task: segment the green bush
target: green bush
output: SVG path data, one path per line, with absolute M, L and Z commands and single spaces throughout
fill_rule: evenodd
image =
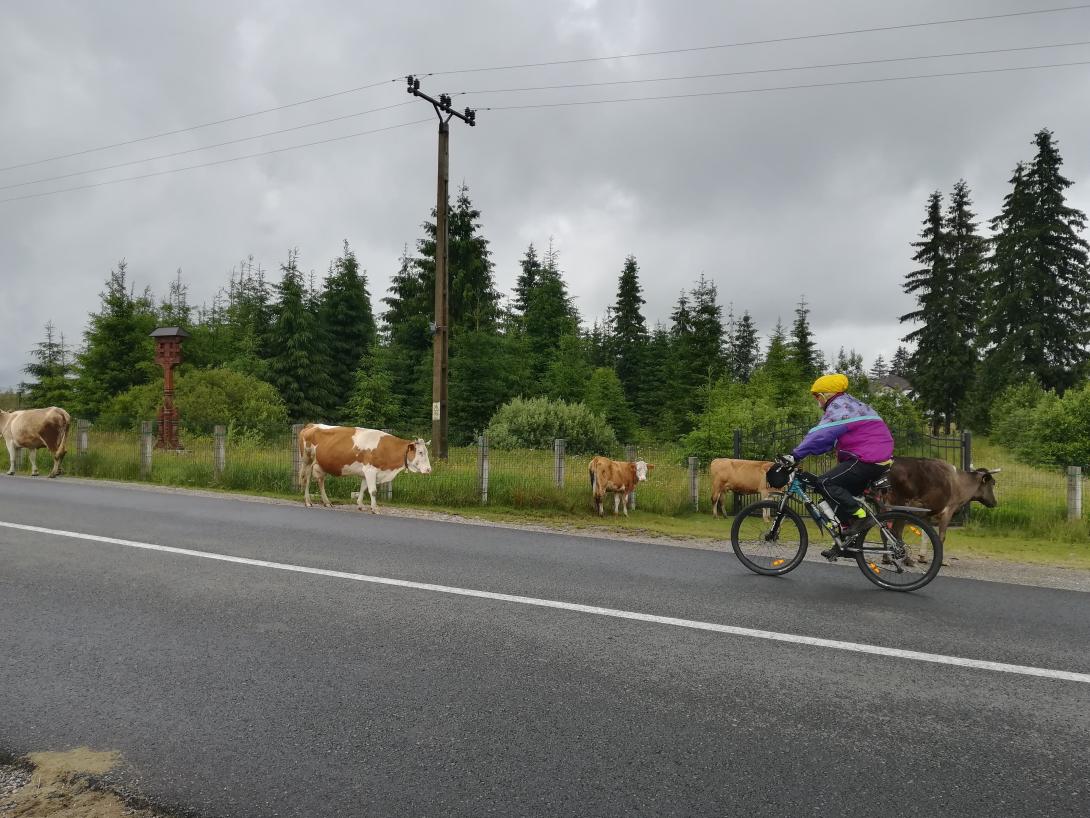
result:
M 1010 387 L 999 396 L 993 405 L 991 416 L 993 437 L 999 442 L 1012 449 L 1021 461 L 1036 465 L 1087 465 L 1090 461 L 1090 384 L 1084 384 L 1081 388 L 1068 390 L 1062 397 L 1051 391 L 1046 391 L 1032 381 Z
M 556 437 L 567 440 L 567 451 L 571 453 L 602 453 L 615 449 L 618 444 L 614 431 L 600 415 L 594 413 L 582 403 L 572 403 L 544 398 L 515 398 L 499 408 L 490 420 L 487 431 L 490 445 L 498 449 L 539 448 L 551 448 Z
M 175 403 L 184 427 L 192 430 L 209 431 L 216 424 L 226 425 L 231 436 L 267 437 L 282 433 L 288 424 L 287 413 L 282 400 L 274 387 L 252 376 L 227 369 L 204 369 L 183 372 L 175 378 Z M 109 400 L 97 422 L 98 427 L 108 430 L 129 430 L 138 428 L 141 421 L 155 419 L 161 401 L 162 385 L 156 383 L 137 386 Z

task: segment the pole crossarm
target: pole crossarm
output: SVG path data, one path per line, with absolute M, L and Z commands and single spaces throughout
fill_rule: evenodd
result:
M 453 117 L 460 119 L 470 126 L 475 126 L 476 110 L 466 107 L 462 113 L 452 108 L 452 97 L 447 94 L 440 94 L 438 101 L 420 90 L 420 79 L 412 75 L 406 75 L 407 92 L 414 96 L 419 97 L 431 103 L 435 109 L 438 116 L 442 120 L 445 114 L 447 123 Z

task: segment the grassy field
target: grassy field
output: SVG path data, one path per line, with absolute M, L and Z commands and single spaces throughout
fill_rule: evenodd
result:
M 540 450 L 490 451 L 487 504 L 481 503 L 478 452 L 475 447 L 453 448 L 447 461 L 433 460 L 433 474 L 427 477 L 413 474 L 401 475 L 393 485 L 393 498 L 380 498 L 380 504 L 421 507 L 500 520 L 528 521 L 574 528 L 605 525 L 619 532 L 643 532 L 679 537 L 729 540 L 729 523 L 710 516 L 710 486 L 704 464 L 697 470 L 699 507 L 692 503 L 686 453 L 676 445 L 639 450 L 638 456 L 655 464 L 651 480 L 639 486 L 636 512 L 626 521 L 599 521 L 592 513 L 586 455 L 564 457 L 562 480 L 557 481 L 553 452 Z M 974 503 L 967 525 L 949 532 L 950 552 L 1049 564 L 1090 567 L 1090 526 L 1086 521 L 1066 521 L 1066 477 L 1060 472 L 1021 465 L 1000 448 L 978 438 L 974 445 L 974 463 L 1003 470 L 997 477 L 1000 506 L 990 511 Z M 288 434 L 273 442 L 231 441 L 227 442 L 225 471 L 218 479 L 214 473 L 212 437 L 186 435 L 184 452 L 153 451 L 150 473 L 142 476 L 139 436 L 128 433 L 110 433 L 91 429 L 87 454 L 77 456 L 74 438 L 64 468 L 69 475 L 251 493 L 288 498 L 301 498 L 293 477 L 293 442 Z M 360 488 L 358 479 L 330 478 L 326 486 L 333 502 L 351 503 L 350 493 Z M 47 451 L 37 452 L 39 469 L 46 474 L 52 463 Z M 7 451 L 0 448 L 0 469 L 7 471 Z

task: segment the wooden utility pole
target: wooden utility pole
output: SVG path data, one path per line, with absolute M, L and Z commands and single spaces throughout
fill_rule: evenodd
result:
M 467 107 L 463 113 L 453 110 L 451 96 L 442 93 L 437 100 L 420 91 L 420 79 L 409 74 L 407 78 L 407 92 L 431 103 L 439 119 L 436 233 L 433 338 L 432 447 L 433 456 L 446 460 L 448 456 L 448 386 L 449 362 L 449 303 L 448 238 L 449 122 L 452 117 L 457 117 L 470 126 L 475 126 L 475 111 Z

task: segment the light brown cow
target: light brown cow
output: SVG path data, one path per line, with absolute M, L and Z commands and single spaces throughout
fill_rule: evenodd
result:
M 627 506 L 629 496 L 639 482 L 647 480 L 654 465 L 641 460 L 633 462 L 617 461 L 601 456 L 595 456 L 589 463 L 589 473 L 595 508 L 600 516 L 604 515 L 602 500 L 607 492 L 614 493 L 614 515 L 618 514 L 619 506 L 624 508 L 624 515 L 628 516 Z
M 61 471 L 61 463 L 66 453 L 66 442 L 70 417 L 68 412 L 58 406 L 41 409 L 16 410 L 10 412 L 0 411 L 0 433 L 5 439 L 9 455 L 9 475 L 15 474 L 15 453 L 17 447 L 31 450 L 30 460 L 31 476 L 39 476 L 34 449 L 47 448 L 53 456 L 53 467 L 48 477 L 56 477 Z
M 426 442 L 421 439 L 409 441 L 378 430 L 355 427 L 328 426 L 323 424 L 309 424 L 300 431 L 298 444 L 301 460 L 299 479 L 305 486 L 304 499 L 307 507 L 311 507 L 310 486 L 311 477 L 316 476 L 323 506 L 332 507 L 325 489 L 325 475 L 362 477 L 360 490 L 356 498 L 358 510 L 362 511 L 364 488 L 369 492 L 372 513 L 377 513 L 376 494 L 378 485 L 390 482 L 403 470 L 425 474 L 432 473 Z
M 712 486 L 711 503 L 713 517 L 717 517 L 721 509 L 725 515 L 725 508 L 720 508 L 725 502 L 724 495 L 728 492 L 736 492 L 746 494 L 760 494 L 763 499 L 767 499 L 769 494 L 778 491 L 767 484 L 767 471 L 773 464 L 769 461 L 759 461 L 725 458 L 718 458 L 711 461 L 709 470 Z

